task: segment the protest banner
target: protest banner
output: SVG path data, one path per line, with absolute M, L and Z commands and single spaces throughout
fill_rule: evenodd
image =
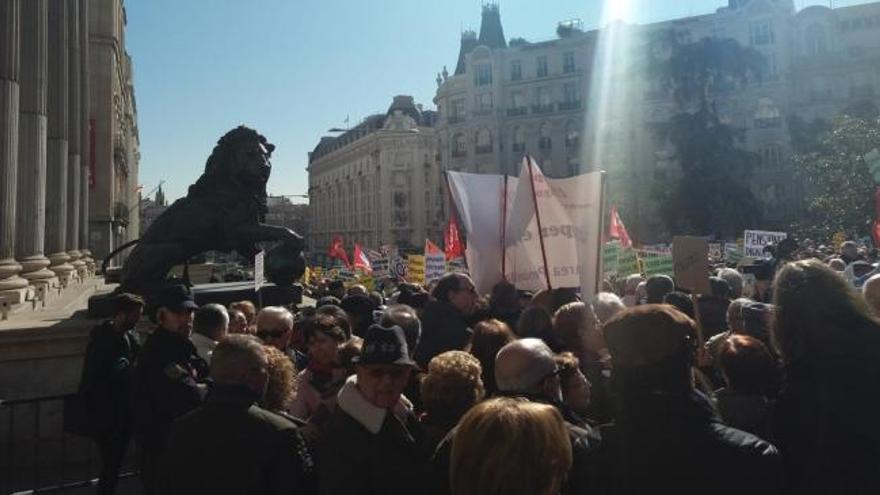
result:
M 390 262 L 389 258 L 383 257 L 372 261 L 373 275 L 375 278 L 379 279 L 388 275 Z
M 708 271 L 708 243 L 705 238 L 686 236 L 674 236 L 673 241 L 674 278 L 676 286 L 688 290 L 694 294 L 710 294 Z
M 455 258 L 447 262 L 447 272 L 454 273 L 468 273 L 468 271 L 464 258 Z
M 647 277 L 654 275 L 666 275 L 672 277 L 674 276 L 674 260 L 671 252 L 659 252 L 643 250 L 638 252 L 639 257 L 643 265 L 643 274 Z
M 708 256 L 710 260 L 722 260 L 724 256 L 723 246 L 722 243 L 716 243 L 708 243 Z
M 373 276 L 367 275 L 363 275 L 358 279 L 358 283 L 364 285 L 367 290 L 371 292 L 375 289 L 375 280 Z
M 389 276 L 397 278 L 405 279 L 407 274 L 407 260 L 399 256 L 395 256 L 389 259 Z
M 602 263 L 603 276 L 608 277 L 613 275 L 617 275 L 618 271 L 619 242 L 615 240 L 615 241 L 606 242 L 603 246 Z
M 407 272 L 406 279 L 410 282 L 418 284 L 425 284 L 425 255 L 407 255 Z
M 633 274 L 637 274 L 641 273 L 641 268 L 639 264 L 638 255 L 635 249 L 631 248 L 620 248 L 618 258 L 617 273 L 619 277 L 625 277 Z
M 758 258 L 764 258 L 763 248 L 771 244 L 776 244 L 787 237 L 787 233 L 782 232 L 762 231 L 754 230 L 746 230 L 744 233 L 744 248 L 743 253 L 745 257 Z
M 425 284 L 429 284 L 434 281 L 439 280 L 446 272 L 446 266 L 445 253 L 441 251 L 437 253 L 425 254 L 424 258 L 425 258 L 424 272 Z

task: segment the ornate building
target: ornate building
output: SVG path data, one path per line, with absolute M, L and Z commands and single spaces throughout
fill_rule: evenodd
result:
M 318 259 L 326 253 L 334 235 L 342 235 L 349 250 L 354 241 L 372 249 L 384 244 L 396 244 L 403 249 L 423 246 L 426 237 L 438 242 L 443 233 L 443 198 L 442 175 L 436 163 L 435 112 L 423 110 L 415 104 L 411 96 L 395 96 L 387 112 L 366 117 L 361 123 L 337 137 L 323 137 L 309 156 L 309 199 L 311 224 L 308 249 Z
M 880 101 L 880 8 L 880 2 L 834 9 L 815 6 L 797 12 L 791 0 L 732 0 L 714 13 L 641 26 L 615 24 L 603 30 L 583 31 L 577 21 L 560 23 L 555 39 L 534 43 L 518 38 L 505 41 L 498 5 L 484 5 L 480 33 L 465 30 L 454 74 L 438 76 L 437 105 L 439 116 L 436 131 L 441 170 L 517 174 L 523 153 L 535 156 L 548 176 L 566 176 L 600 168 L 609 171 L 609 196 L 645 242 L 666 236 L 650 191 L 678 173 L 669 143 L 659 140 L 651 125 L 668 121 L 676 109 L 672 96 L 664 92 L 649 78 L 634 78 L 622 56 L 642 57 L 653 48 L 651 34 L 667 31 L 685 43 L 708 37 L 731 38 L 764 54 L 767 72 L 754 84 L 728 88 L 713 96 L 723 121 L 745 130 L 741 146 L 761 157 L 748 183 L 765 210 L 765 227 L 785 227 L 798 213 L 803 190 L 788 161 L 792 153 L 789 123 L 791 117 L 831 119 L 848 106 Z M 608 53 L 601 42 L 616 31 L 626 45 Z M 611 59 L 607 70 L 593 71 L 603 56 Z M 611 88 L 600 95 L 600 87 Z
M 137 223 L 137 131 L 130 62 L 124 48 L 125 11 L 122 0 L 6 0 L 0 3 L 0 184 L 0 310 L 46 294 L 51 287 L 65 287 L 73 278 L 82 278 L 94 270 L 95 263 L 90 250 L 99 258 L 113 247 L 112 233 L 127 235 L 127 230 L 118 228 L 119 219 L 129 212 L 116 204 L 134 206 L 134 219 L 128 214 L 128 224 Z

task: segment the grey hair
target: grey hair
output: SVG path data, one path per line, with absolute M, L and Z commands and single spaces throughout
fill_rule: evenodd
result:
M 495 376 L 498 390 L 508 392 L 531 393 L 541 393 L 541 382 L 557 368 L 553 352 L 541 339 L 533 338 L 527 338 L 510 342 L 500 349 L 495 359 Z
M 269 306 L 260 310 L 257 316 L 258 327 L 260 318 L 268 315 L 276 317 L 284 321 L 288 329 L 292 329 L 294 325 L 294 316 L 289 310 L 281 306 Z
M 743 331 L 745 328 L 745 323 L 743 313 L 743 308 L 747 305 L 754 301 L 743 297 L 732 300 L 728 307 L 726 316 L 729 329 L 733 331 Z
M 228 336 L 220 342 L 214 350 L 211 358 L 210 371 L 211 376 L 216 383 L 225 384 L 244 384 L 245 377 L 249 371 L 264 369 L 268 366 L 268 359 L 263 348 L 262 342 L 254 336 L 241 334 L 234 334 Z
M 193 331 L 216 340 L 222 332 L 221 330 L 228 328 L 230 318 L 226 308 L 219 304 L 211 303 L 200 307 L 195 313 L 193 319 Z
M 412 307 L 404 304 L 396 304 L 388 307 L 383 314 L 380 322 L 382 326 L 387 327 L 394 325 L 400 326 L 404 333 L 410 355 L 413 355 L 421 337 L 421 323 L 417 313 Z
M 600 292 L 594 296 L 591 301 L 597 316 L 602 323 L 606 322 L 612 317 L 621 311 L 625 310 L 626 308 L 620 297 L 613 293 L 609 292 Z
M 717 271 L 717 276 L 726 281 L 730 287 L 732 292 L 731 297 L 735 299 L 742 297 L 744 285 L 744 280 L 742 274 L 734 268 L 722 268 Z

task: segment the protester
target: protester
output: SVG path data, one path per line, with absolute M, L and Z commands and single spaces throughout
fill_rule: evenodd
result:
M 262 340 L 266 345 L 271 345 L 284 352 L 287 352 L 291 341 L 294 322 L 293 314 L 286 308 L 279 306 L 269 306 L 262 309 L 257 316 L 256 321 L 256 336 Z
M 203 382 L 208 376 L 207 364 L 198 356 L 195 348 L 189 339 L 192 328 L 193 314 L 198 307 L 186 287 L 177 285 L 165 288 L 159 294 L 157 300 L 158 309 L 156 316 L 158 326 L 147 339 L 135 367 L 134 406 L 136 433 L 141 450 L 141 477 L 146 494 L 163 493 L 155 489 L 157 463 L 165 447 L 172 421 L 199 406 L 204 398 L 206 388 Z
M 248 333 L 252 334 L 255 333 L 256 325 L 257 309 L 253 302 L 245 300 L 229 303 L 228 310 L 236 310 L 242 312 L 247 320 Z
M 551 347 L 556 353 L 570 352 L 578 359 L 581 370 L 588 380 L 595 385 L 594 394 L 588 417 L 601 423 L 610 419 L 612 407 L 607 392 L 611 365 L 610 358 L 599 321 L 589 304 L 577 302 L 568 304 L 559 309 L 554 316 L 553 329 L 555 348 Z
M 86 350 L 78 393 L 83 402 L 89 432 L 96 442 L 101 459 L 101 470 L 98 486 L 98 494 L 111 494 L 115 492 L 120 468 L 132 430 L 132 413 L 130 405 L 132 367 L 140 348 L 132 331 L 141 317 L 145 303 L 140 297 L 126 293 L 122 293 L 114 298 L 114 318 L 92 328 Z
M 421 394 L 424 410 L 420 420 L 425 429 L 428 450 L 433 451 L 437 445 L 449 432 L 469 409 L 481 401 L 486 394 L 481 376 L 484 374 L 479 361 L 472 355 L 462 351 L 447 351 L 433 358 L 429 364 L 428 369 L 421 382 Z
M 352 284 L 346 292 L 346 296 L 368 296 L 369 294 L 366 287 L 362 284 Z
M 338 300 L 340 300 L 346 296 L 346 290 L 343 281 L 338 279 L 330 282 L 327 287 L 327 295 L 334 297 Z
M 549 345 L 553 343 L 552 328 L 552 316 L 547 310 L 540 306 L 530 306 L 522 312 L 515 328 L 515 332 L 518 338 L 537 338 L 542 340 Z
M 571 352 L 564 352 L 556 355 L 556 360 L 559 371 L 560 385 L 564 405 L 570 409 L 577 417 L 585 420 L 576 424 L 585 424 L 586 419 L 594 414 L 590 411 L 591 395 L 591 389 L 592 385 L 581 371 L 579 360 Z
M 497 389 L 494 373 L 495 369 L 495 359 L 498 351 L 507 344 L 517 338 L 505 322 L 495 319 L 490 319 L 479 323 L 474 327 L 471 342 L 468 348 L 468 352 L 477 358 L 482 370 L 482 381 L 487 395 L 494 395 Z
M 590 301 L 600 322 L 603 323 L 607 321 L 612 317 L 626 308 L 621 299 L 615 294 L 611 292 L 600 292 Z
M 348 338 L 353 335 L 351 323 L 347 312 L 341 308 L 338 304 L 326 304 L 328 305 L 319 306 L 316 310 L 315 315 L 329 315 L 335 317 Z
M 728 425 L 746 431 L 764 439 L 771 439 L 771 420 L 776 389 L 777 371 L 776 361 L 761 341 L 745 335 L 732 335 L 725 339 L 720 346 L 718 359 L 721 372 L 726 386 L 715 393 L 716 402 L 722 419 Z
M 210 303 L 201 307 L 195 312 L 193 320 L 193 332 L 190 339 L 195 347 L 198 355 L 209 365 L 211 360 L 211 355 L 218 342 L 226 336 L 229 323 L 229 316 L 225 307 L 219 304 Z
M 352 334 L 363 337 L 367 328 L 374 323 L 373 318 L 373 312 L 377 310 L 377 306 L 373 302 L 367 295 L 353 294 L 355 295 L 349 295 L 342 299 L 339 306 L 344 310 L 348 317 Z
M 268 364 L 267 371 L 267 382 L 266 391 L 259 405 L 265 409 L 284 416 L 293 421 L 298 421 L 294 417 L 287 415 L 287 411 L 293 399 L 296 376 L 296 371 L 293 364 L 285 353 L 272 346 L 264 345 L 263 350 L 266 355 Z
M 645 280 L 646 303 L 651 304 L 659 304 L 663 302 L 665 296 L 675 290 L 675 285 L 671 277 L 664 275 L 652 275 Z
M 600 474 L 606 494 L 667 493 L 712 493 L 727 494 L 760 493 L 779 494 L 780 467 L 778 453 L 773 446 L 755 436 L 722 424 L 707 398 L 694 390 L 692 368 L 695 363 L 698 333 L 695 322 L 669 305 L 646 305 L 628 309 L 605 324 L 605 335 L 614 365 L 612 384 L 620 403 L 614 422 L 601 428 L 602 439 Z
M 346 336 L 336 318 L 326 315 L 318 315 L 305 329 L 309 358 L 308 367 L 297 375 L 295 397 L 288 410 L 291 415 L 307 422 L 321 408 L 326 408 L 325 416 L 335 407 L 336 395 L 347 377 L 346 371 L 340 364 L 338 360 L 339 347 L 346 341 Z
M 639 303 L 638 298 L 636 293 L 639 285 L 644 281 L 643 277 L 639 274 L 633 274 L 623 278 L 622 299 L 626 307 L 633 307 Z
M 744 281 L 742 274 L 733 268 L 723 268 L 718 270 L 717 276 L 727 282 L 731 292 L 730 297 L 732 299 L 737 299 L 743 297 Z
M 542 307 L 552 315 L 561 307 L 569 303 L 580 301 L 577 294 L 573 289 L 567 288 L 559 288 L 557 289 L 549 289 L 543 290 L 537 293 L 532 300 L 532 305 Z
M 816 259 L 789 263 L 781 269 L 775 280 L 775 313 L 773 336 L 783 359 L 784 377 L 774 416 L 774 438 L 783 454 L 786 470 L 786 493 L 797 494 L 830 493 L 880 493 L 880 430 L 875 426 L 880 413 L 880 398 L 873 392 L 880 380 L 880 325 L 865 301 L 839 274 Z
M 850 265 L 852 263 L 856 261 L 863 260 L 863 256 L 859 252 L 857 243 L 853 241 L 846 241 L 841 244 L 840 251 L 840 258 L 846 265 Z
M 846 269 L 847 265 L 845 261 L 839 258 L 833 258 L 828 261 L 828 266 L 833 270 L 837 272 L 843 273 Z
M 250 334 L 246 317 L 242 311 L 237 309 L 228 309 L 229 320 L 228 333 L 231 334 Z
M 573 464 L 573 455 L 568 432 L 561 416 L 554 407 L 521 399 L 500 398 L 487 401 L 475 407 L 465 415 L 456 433 L 452 448 L 451 475 L 452 494 L 460 495 L 551 495 L 559 492 Z
M 665 296 L 663 303 L 671 305 L 689 317 L 693 319 L 695 316 L 694 304 L 691 295 L 680 291 L 673 291 Z
M 424 435 L 408 400 L 402 394 L 415 363 L 409 356 L 403 330 L 396 326 L 388 328 L 372 325 L 364 337 L 363 352 L 356 362 L 357 374 L 349 378 L 338 395 L 337 406 L 324 430 L 319 449 L 321 494 L 326 495 L 358 495 L 362 494 L 383 495 L 408 494 L 424 488 L 427 457 Z
M 873 312 L 875 316 L 880 317 L 880 274 L 871 276 L 862 287 L 862 293 L 864 298 Z
M 506 280 L 502 280 L 493 286 L 490 298 L 490 313 L 492 318 L 499 320 L 507 324 L 511 328 L 515 327 L 520 315 L 522 311 L 519 306 L 519 296 L 515 286 Z
M 717 334 L 707 339 L 705 346 L 710 358 L 717 367 L 719 363 L 718 358 L 721 346 L 723 345 L 727 338 L 735 334 L 745 334 L 745 323 L 743 317 L 743 308 L 753 302 L 749 299 L 743 298 L 732 300 L 728 307 L 726 316 L 727 330 Z
M 314 461 L 303 438 L 294 423 L 257 405 L 266 391 L 268 361 L 261 343 L 254 336 L 232 335 L 222 341 L 214 350 L 210 373 L 215 381 L 205 405 L 177 420 L 172 428 L 162 463 L 157 492 L 169 495 L 203 493 L 277 493 L 316 494 Z
M 463 350 L 470 340 L 471 332 L 466 320 L 473 312 L 478 297 L 473 283 L 469 276 L 458 273 L 450 273 L 441 278 L 432 295 L 434 299 L 427 304 L 422 316 L 422 336 L 421 341 L 415 352 L 415 361 L 422 367 L 426 367 L 431 358 L 443 352 L 450 350 Z

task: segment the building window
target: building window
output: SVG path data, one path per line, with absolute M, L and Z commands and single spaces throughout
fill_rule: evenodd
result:
M 513 152 L 524 152 L 526 148 L 525 137 L 525 132 L 521 126 L 514 127 L 513 136 Z
M 535 98 L 536 104 L 533 109 L 533 113 L 547 113 L 552 111 L 552 106 L 551 95 L 549 87 L 543 86 L 535 88 Z
M 577 156 L 570 156 L 567 160 L 567 176 L 575 176 L 579 174 L 580 170 L 580 165 Z
M 550 127 L 548 123 L 544 123 L 540 126 L 539 133 L 539 149 L 544 150 L 550 150 L 552 147 L 552 142 L 551 138 Z
M 579 131 L 577 127 L 574 122 L 570 122 L 566 125 L 566 129 L 565 142 L 566 148 L 576 148 L 579 143 Z
M 476 145 L 475 150 L 477 154 L 483 154 L 492 152 L 492 137 L 490 131 L 484 128 L 477 131 L 476 136 Z
M 807 28 L 805 33 L 806 49 L 807 55 L 816 56 L 826 53 L 827 49 L 827 45 L 825 29 L 821 24 L 812 24 Z
M 485 114 L 490 113 L 493 107 L 493 100 L 492 93 L 482 93 L 475 96 L 475 100 L 476 114 L 481 115 Z
M 491 64 L 479 64 L 475 66 L 475 85 L 478 86 L 488 85 L 492 84 L 492 75 Z
M 521 91 L 512 91 L 510 94 L 510 105 L 507 111 L 508 116 L 513 116 L 522 115 L 526 114 L 527 110 L 527 106 L 524 93 Z
M 754 126 L 759 129 L 776 128 L 781 126 L 781 113 L 773 100 L 769 98 L 762 98 L 759 99 L 756 111 L 754 115 Z
M 755 46 L 775 44 L 775 42 L 772 21 L 768 20 L 758 21 L 750 23 L 750 43 Z
M 574 52 L 564 52 L 563 55 L 563 73 L 568 74 L 575 72 L 576 69 L 575 64 L 575 56 Z
M 464 120 L 465 116 L 465 101 L 462 97 L 458 99 L 452 100 L 450 108 L 449 121 L 452 123 L 460 122 Z
M 570 110 L 580 108 L 580 101 L 577 83 L 572 82 L 563 84 L 563 101 L 559 104 L 560 110 Z
M 467 155 L 466 148 L 466 140 L 463 134 L 459 133 L 453 137 L 452 157 L 463 157 Z
M 510 65 L 510 81 L 517 81 L 522 79 L 522 66 L 520 60 L 513 60 Z
M 536 77 L 546 77 L 548 74 L 548 64 L 546 56 L 538 56 L 536 59 Z
M 764 168 L 777 168 L 782 162 L 782 154 L 781 147 L 775 143 L 761 148 L 760 151 L 761 163 Z

